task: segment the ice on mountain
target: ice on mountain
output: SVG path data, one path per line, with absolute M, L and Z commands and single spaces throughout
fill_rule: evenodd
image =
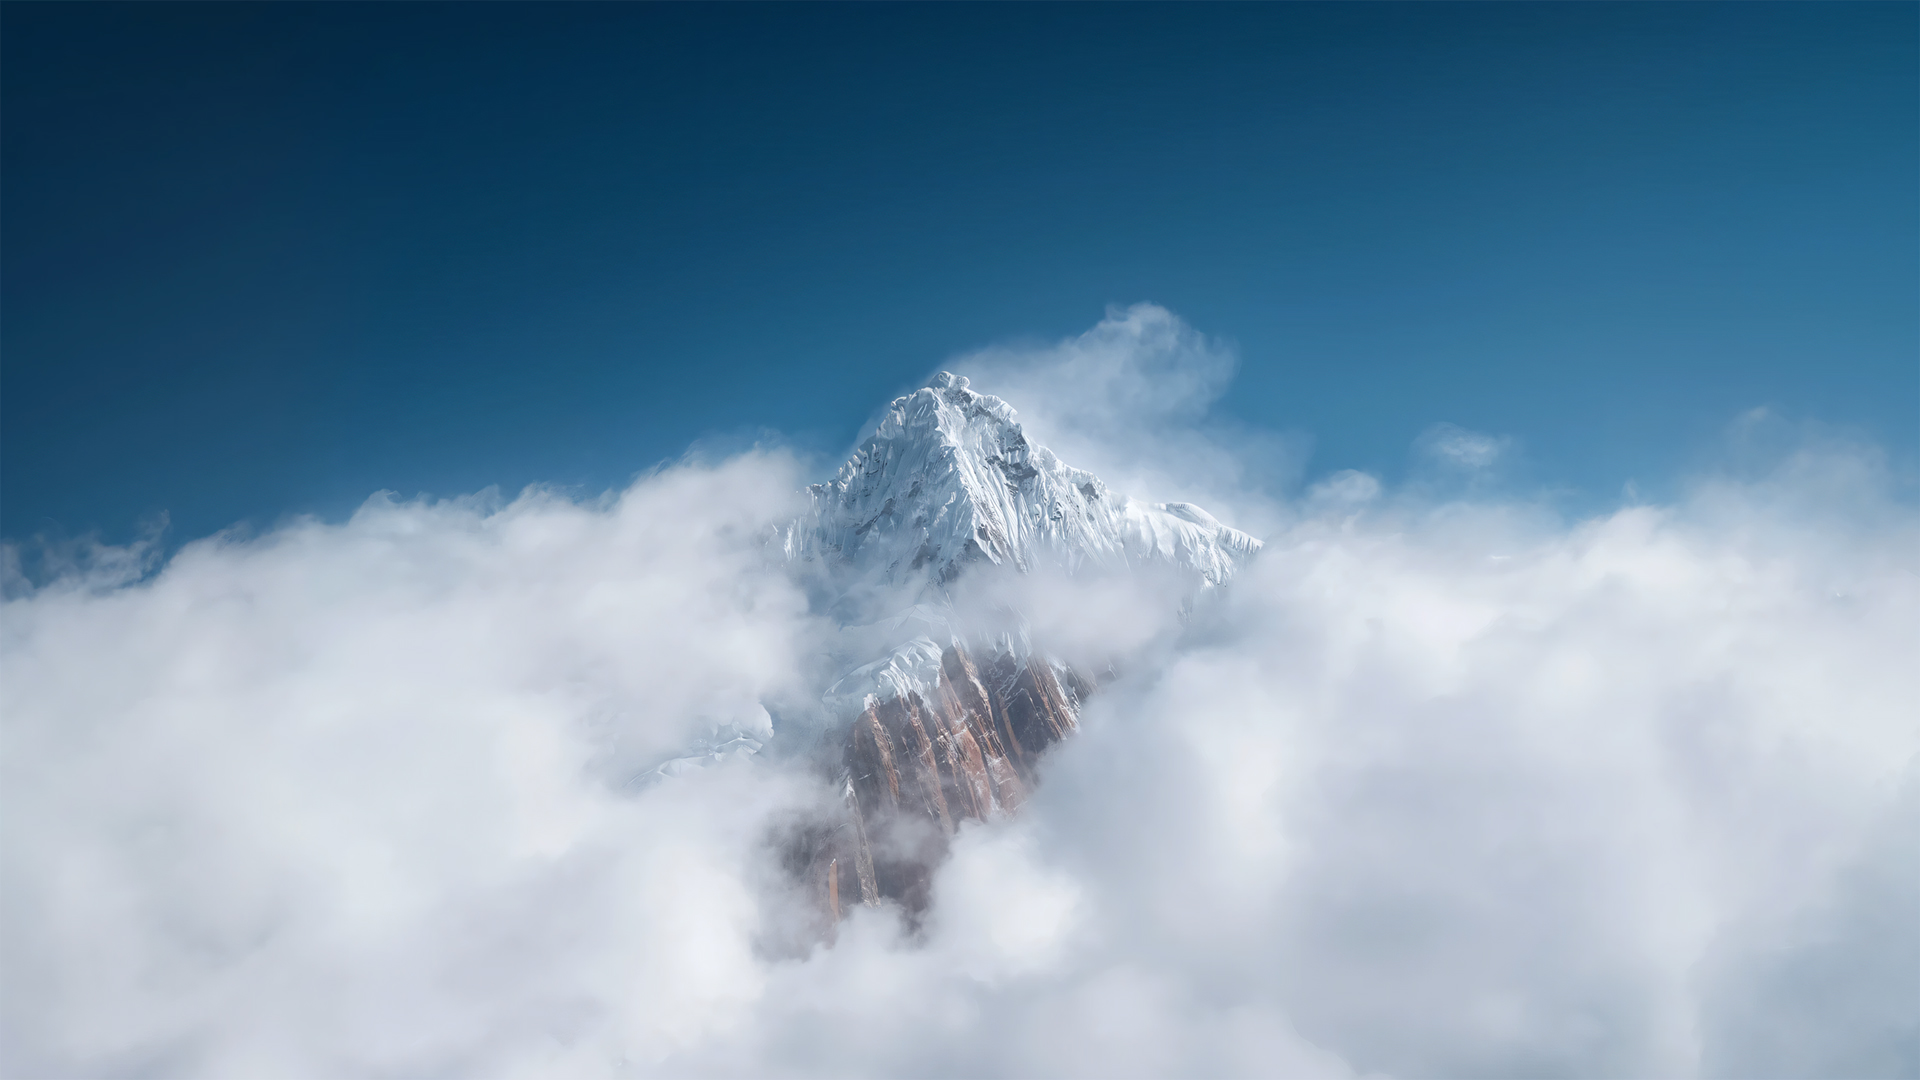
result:
M 1211 528 L 1219 528 L 1221 523 L 1210 514 L 1191 503 L 1179 502 L 1156 504 L 1157 508 L 1189 522 Z
M 811 512 L 785 534 L 786 555 L 797 561 L 822 563 L 846 587 L 913 587 L 919 600 L 939 602 L 969 565 L 988 564 L 1026 572 L 1044 563 L 1074 573 L 1088 567 L 1117 570 L 1157 561 L 1191 573 L 1202 588 L 1222 583 L 1260 543 L 1188 503 L 1147 504 L 1111 494 L 1096 476 L 1063 463 L 1051 451 L 1028 440 L 1013 408 L 999 398 L 972 391 L 966 378 L 942 371 L 924 388 L 895 400 L 872 435 L 831 481 L 810 487 Z
M 686 754 L 668 760 L 634 775 L 626 783 L 627 788 L 643 788 L 660 781 L 704 769 L 726 761 L 754 756 L 765 746 L 762 740 L 746 735 L 735 735 L 692 750 Z
M 844 716 L 857 713 L 875 700 L 883 701 L 916 693 L 929 698 L 940 677 L 943 645 L 923 636 L 912 638 L 894 648 L 883 658 L 855 669 L 830 687 L 824 697 L 831 712 Z

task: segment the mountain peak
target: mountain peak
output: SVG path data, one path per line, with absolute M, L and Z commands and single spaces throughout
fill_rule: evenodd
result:
M 874 433 L 874 439 L 899 439 L 912 433 L 957 448 L 980 446 L 995 439 L 1021 434 L 1016 410 L 1000 398 L 970 390 L 968 378 L 943 371 L 936 374 L 924 388 L 894 400 Z M 861 458 L 860 452 L 841 469 L 841 477 Z M 862 452 L 874 445 L 870 441 Z
M 1074 574 L 1084 568 L 1116 569 L 1159 562 L 1193 573 L 1200 588 L 1220 584 L 1260 543 L 1187 504 L 1146 504 L 1112 492 L 1092 473 L 1066 465 L 1050 450 L 1029 440 L 1013 407 L 1000 398 L 971 390 L 967 378 L 942 370 L 925 387 L 894 400 L 874 432 L 829 482 L 810 487 L 811 511 L 787 536 L 788 556 L 824 562 L 836 573 L 876 586 L 921 586 L 924 592 L 943 593 L 969 565 L 992 564 L 1024 572 L 1045 564 Z
M 915 914 L 930 904 L 932 875 L 959 823 L 1013 811 L 1037 781 L 1037 757 L 1077 728 L 1080 705 L 1098 684 L 1030 638 L 1021 619 L 1008 631 L 965 628 L 956 594 L 980 568 L 1126 571 L 1151 565 L 1182 575 L 1195 592 L 1222 583 L 1261 543 L 1187 503 L 1146 504 L 1115 493 L 1091 473 L 1068 465 L 1029 438 L 1007 401 L 971 390 L 965 377 L 942 371 L 924 387 L 893 400 L 873 433 L 829 481 L 809 488 L 810 508 L 782 536 L 786 557 L 827 594 L 814 597 L 840 625 L 839 646 L 830 650 L 840 674 L 820 698 L 828 735 L 813 745 L 842 785 L 844 806 L 798 833 L 786 856 L 811 885 L 828 927 L 842 918 L 841 896 L 870 905 L 893 899 Z

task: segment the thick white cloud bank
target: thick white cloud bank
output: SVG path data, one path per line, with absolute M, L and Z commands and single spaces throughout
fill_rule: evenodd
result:
M 27 1076 L 665 1075 L 1920 1076 L 1920 515 L 1894 497 L 1871 452 L 1809 444 L 1757 479 L 1698 483 L 1686 499 L 1563 524 L 1518 498 L 1419 499 L 1353 473 L 1272 502 L 1215 466 L 1245 443 L 1195 426 L 1231 372 L 1231 355 L 1155 308 L 1134 308 L 1060 348 L 978 361 L 1041 387 L 1103 378 L 1100 400 L 1032 407 L 1038 438 L 1155 485 L 1195 469 L 1218 517 L 1261 530 L 1268 547 L 1235 584 L 1184 622 L 1119 599 L 1096 605 L 1124 671 L 1088 703 L 1081 734 L 1051 750 L 1037 794 L 1016 818 L 967 827 L 936 880 L 934 907 L 917 933 L 886 909 L 858 910 L 830 947 L 784 948 L 804 914 L 768 837 L 824 792 L 772 752 L 640 783 L 633 777 L 701 740 L 768 733 L 764 704 L 816 693 L 823 628 L 759 546 L 760 529 L 793 511 L 799 472 L 778 454 L 666 469 L 599 503 L 534 492 L 511 502 L 370 503 L 349 522 L 197 542 L 139 581 L 103 561 L 34 590 L 15 580 L 0 629 L 1 1074 Z M 1086 649 L 1107 631 L 1078 624 L 1072 586 L 1036 585 L 1034 625 Z M 1421 444 L 1463 469 L 1508 450 L 1500 439 L 1443 426 Z

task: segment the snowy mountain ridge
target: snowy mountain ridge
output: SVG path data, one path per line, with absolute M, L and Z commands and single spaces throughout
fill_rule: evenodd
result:
M 1045 447 L 1029 442 L 1010 404 L 970 389 L 966 378 L 941 371 L 927 387 L 896 399 L 872 436 L 830 481 L 810 487 L 811 509 L 783 535 L 784 555 L 793 562 L 821 562 L 848 587 L 918 587 L 919 599 L 938 603 L 969 565 L 1002 565 L 1024 573 L 1045 563 L 1071 573 L 1087 568 L 1119 570 L 1157 562 L 1191 573 L 1200 589 L 1223 583 L 1262 543 L 1186 503 L 1148 504 L 1110 491 L 1094 474 L 1067 465 Z
M 995 567 L 1025 574 L 1044 567 L 1070 574 L 1125 572 L 1151 566 L 1179 574 L 1195 593 L 1221 585 L 1262 543 L 1188 503 L 1149 504 L 1112 491 L 1093 473 L 1066 465 L 1050 449 L 1029 441 L 1013 407 L 1000 398 L 971 390 L 967 378 L 940 371 L 927 386 L 893 401 L 872 434 L 830 481 L 809 487 L 809 510 L 781 534 L 782 553 L 792 567 L 825 589 L 846 643 L 847 667 L 823 696 L 830 715 L 850 717 L 872 703 L 917 694 L 929 700 L 943 670 L 942 655 L 951 647 L 1025 662 L 1033 650 L 1022 627 L 1011 626 L 992 640 L 971 640 L 952 623 L 952 604 L 964 573 Z

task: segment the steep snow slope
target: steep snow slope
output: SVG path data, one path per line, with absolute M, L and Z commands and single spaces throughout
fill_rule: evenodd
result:
M 843 588 L 907 587 L 917 600 L 939 600 L 970 564 L 992 564 L 1024 572 L 1046 563 L 1071 573 L 1092 567 L 1111 571 L 1157 562 L 1190 573 L 1200 589 L 1222 583 L 1261 543 L 1186 503 L 1146 504 L 1111 491 L 1093 474 L 1066 465 L 1045 447 L 1030 443 L 1007 402 L 969 390 L 966 378 L 941 372 L 929 386 L 895 400 L 874 434 L 830 482 L 811 487 L 812 511 L 784 535 L 785 554 L 798 562 L 819 562 Z

